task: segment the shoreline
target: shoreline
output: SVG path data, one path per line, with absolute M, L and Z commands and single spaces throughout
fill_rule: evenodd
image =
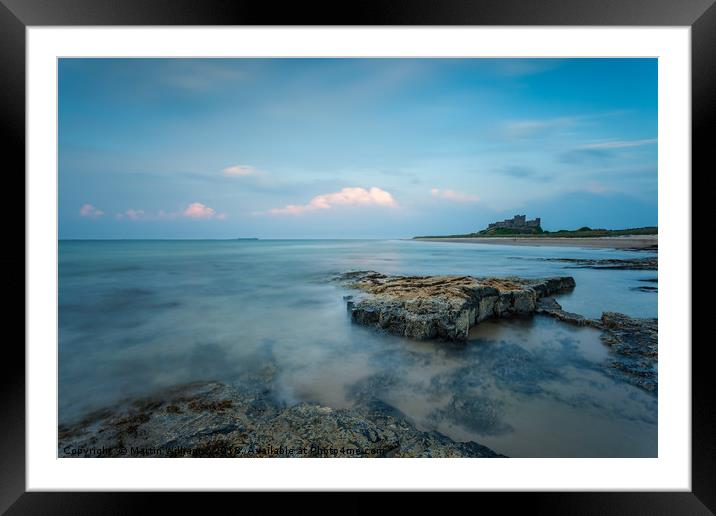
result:
M 658 235 L 635 235 L 634 236 L 618 237 L 521 237 L 456 237 L 434 238 L 413 238 L 414 241 L 460 243 L 503 245 L 524 246 L 567 247 L 608 248 L 621 249 L 656 250 L 658 246 Z

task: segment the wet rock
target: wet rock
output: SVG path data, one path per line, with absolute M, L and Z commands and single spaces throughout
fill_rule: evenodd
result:
M 338 410 L 307 403 L 301 403 L 284 411 L 277 417 L 259 426 L 252 436 L 246 451 L 257 450 L 258 456 L 321 457 L 494 457 L 498 455 L 487 448 L 473 443 L 458 443 L 436 432 L 420 432 L 405 419 L 383 411 L 375 412 L 358 409 L 344 409 Z M 269 442 L 282 442 L 284 451 L 269 448 L 263 444 Z
M 367 402 L 381 398 L 405 383 L 406 382 L 394 373 L 383 372 L 371 375 L 359 380 L 346 389 L 346 395 L 348 399 L 361 402 Z
M 636 291 L 647 292 L 658 293 L 658 287 L 646 286 L 640 286 L 636 287 L 632 287 L 631 290 Z
M 539 300 L 537 308 L 539 312 L 539 310 L 562 310 L 561 305 L 552 297 L 544 297 Z
M 529 351 L 514 343 L 502 343 L 501 345 L 508 353 L 499 353 L 485 354 L 488 368 L 484 373 L 494 375 L 496 383 L 500 388 L 530 395 L 541 393 L 543 389 L 542 385 L 546 382 L 560 379 L 559 364 L 555 360 L 550 361 L 543 355 Z
M 539 300 L 535 312 L 541 314 L 548 315 L 562 321 L 579 326 L 595 326 L 595 322 L 579 314 L 564 311 L 557 301 L 554 298 L 548 297 Z
M 608 345 L 615 354 L 611 364 L 617 375 L 630 383 L 650 392 L 656 393 L 658 386 L 658 373 L 657 369 L 658 355 L 658 322 L 657 318 L 649 319 L 632 318 L 622 314 L 611 312 L 602 313 L 601 322 L 604 330 L 601 337 L 603 342 Z
M 438 400 L 443 397 L 448 396 L 452 396 L 454 393 L 466 390 L 473 392 L 484 384 L 489 377 L 488 372 L 482 363 L 476 366 L 472 364 L 468 366 L 464 366 L 438 374 L 432 377 L 427 387 L 427 392 L 433 400 Z
M 612 349 L 624 355 L 634 355 L 657 358 L 658 354 L 658 320 L 654 318 L 633 318 L 617 312 L 604 312 L 601 317 L 601 323 L 607 335 L 604 340 L 610 345 Z
M 108 457 L 137 456 L 183 456 L 186 450 L 200 449 L 205 446 L 217 444 L 209 441 L 218 436 L 237 442 L 241 440 L 244 432 L 252 427 L 252 419 L 245 413 L 255 399 L 254 393 L 241 395 L 236 391 L 222 384 L 211 382 L 184 386 L 163 391 L 154 396 L 124 403 L 114 410 L 107 410 L 73 425 L 63 427 L 66 433 L 59 438 L 59 456 Z
M 618 270 L 658 270 L 658 256 L 628 259 L 587 259 L 565 258 L 543 258 L 542 261 L 553 261 L 569 263 L 575 268 L 607 269 Z
M 610 374 L 650 392 L 656 393 L 658 385 L 657 369 L 658 355 L 658 318 L 633 318 L 626 315 L 614 312 L 604 312 L 599 320 L 589 319 L 577 314 L 573 314 L 562 310 L 554 300 L 544 299 L 536 312 L 554 317 L 562 321 L 580 326 L 590 326 L 601 330 L 600 339 L 610 347 L 613 354 L 609 360 Z
M 125 403 L 114 409 L 95 412 L 80 422 L 60 427 L 58 453 L 60 457 L 361 457 L 495 457 L 500 455 L 474 442 L 458 443 L 439 433 L 419 431 L 398 411 L 376 399 L 352 409 L 337 410 L 312 403 L 302 403 L 289 407 L 281 406 L 269 397 L 250 391 L 242 391 L 217 382 L 191 384 L 164 391 L 152 397 Z
M 352 319 L 356 324 L 377 327 L 389 333 L 419 340 L 424 340 L 437 338 L 452 341 L 466 341 L 471 326 L 489 318 L 536 312 L 538 299 L 575 287 L 574 279 L 569 276 L 537 280 L 518 278 L 477 278 L 469 276 L 390 276 L 371 271 L 358 271 L 344 274 L 339 277 L 347 286 L 361 291 L 364 295 L 354 301 L 350 311 Z
M 437 411 L 432 417 L 443 417 L 472 431 L 484 435 L 499 435 L 511 432 L 513 430 L 511 426 L 503 421 L 503 411 L 502 402 L 489 397 L 476 395 L 469 396 L 457 394 L 445 409 Z

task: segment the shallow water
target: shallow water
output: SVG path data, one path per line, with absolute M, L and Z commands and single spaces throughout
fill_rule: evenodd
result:
M 633 291 L 657 272 L 575 269 L 568 263 L 542 261 L 547 257 L 592 258 L 643 257 L 647 253 L 598 249 L 530 247 L 402 241 L 303 241 L 60 241 L 59 248 L 59 422 L 69 422 L 94 409 L 167 386 L 197 380 L 216 380 L 233 383 L 244 374 L 270 364 L 276 367 L 275 396 L 282 402 L 314 401 L 339 408 L 373 397 L 397 407 L 422 430 L 437 430 L 459 441 L 474 440 L 508 456 L 655 456 L 657 452 L 657 398 L 611 377 L 603 365 L 609 353 L 594 329 L 573 327 L 542 316 L 484 323 L 474 328 L 466 346 L 410 341 L 351 325 L 342 296 L 350 293 L 329 279 L 337 273 L 356 269 L 403 274 L 457 274 L 536 277 L 573 275 L 577 286 L 573 292 L 558 299 L 565 309 L 595 318 L 603 311 L 616 311 L 639 317 L 657 316 L 657 293 Z

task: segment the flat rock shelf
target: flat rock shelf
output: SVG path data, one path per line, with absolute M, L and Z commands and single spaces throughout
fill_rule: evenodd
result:
M 353 322 L 367 326 L 377 327 L 389 333 L 417 340 L 438 339 L 461 342 L 466 340 L 471 327 L 489 318 L 498 318 L 516 314 L 527 314 L 536 312 L 541 298 L 574 288 L 575 280 L 569 276 L 540 279 L 508 278 L 479 278 L 468 276 L 392 276 L 370 271 L 357 271 L 341 274 L 338 279 L 348 287 L 356 289 L 361 293 L 354 298 L 348 295 L 348 307 Z
M 93 413 L 73 424 L 59 426 L 58 456 L 95 458 L 116 457 L 344 457 L 352 458 L 407 457 L 503 457 L 490 449 L 475 442 L 456 442 L 440 433 L 420 431 L 397 410 L 383 403 L 375 401 L 347 409 L 335 409 L 314 403 L 301 403 L 287 407 L 276 402 L 265 389 L 249 385 L 236 387 L 217 382 L 199 382 L 167 389 L 152 396 L 124 402 Z

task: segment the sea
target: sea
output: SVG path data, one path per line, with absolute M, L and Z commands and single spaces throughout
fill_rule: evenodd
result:
M 657 286 L 657 271 L 589 269 L 545 258 L 630 258 L 650 256 L 643 251 L 389 240 L 63 240 L 59 242 L 59 383 L 58 408 L 60 424 L 76 421 L 92 411 L 187 382 L 214 380 L 234 384 L 251 372 L 270 366 L 276 373 L 269 387 L 277 402 L 289 405 L 305 401 L 346 409 L 372 398 L 393 406 L 422 431 L 437 431 L 457 441 L 475 441 L 509 457 L 657 457 L 658 398 L 614 376 L 608 365 L 611 352 L 596 329 L 572 326 L 541 315 L 483 322 L 472 329 L 467 343 L 418 342 L 352 324 L 344 298 L 353 292 L 334 280 L 339 273 L 357 270 L 406 275 L 456 274 L 460 275 L 537 278 L 569 274 L 575 278 L 576 289 L 556 298 L 565 310 L 596 318 L 604 311 L 614 311 L 637 317 L 657 317 L 657 292 L 638 290 L 645 285 Z

